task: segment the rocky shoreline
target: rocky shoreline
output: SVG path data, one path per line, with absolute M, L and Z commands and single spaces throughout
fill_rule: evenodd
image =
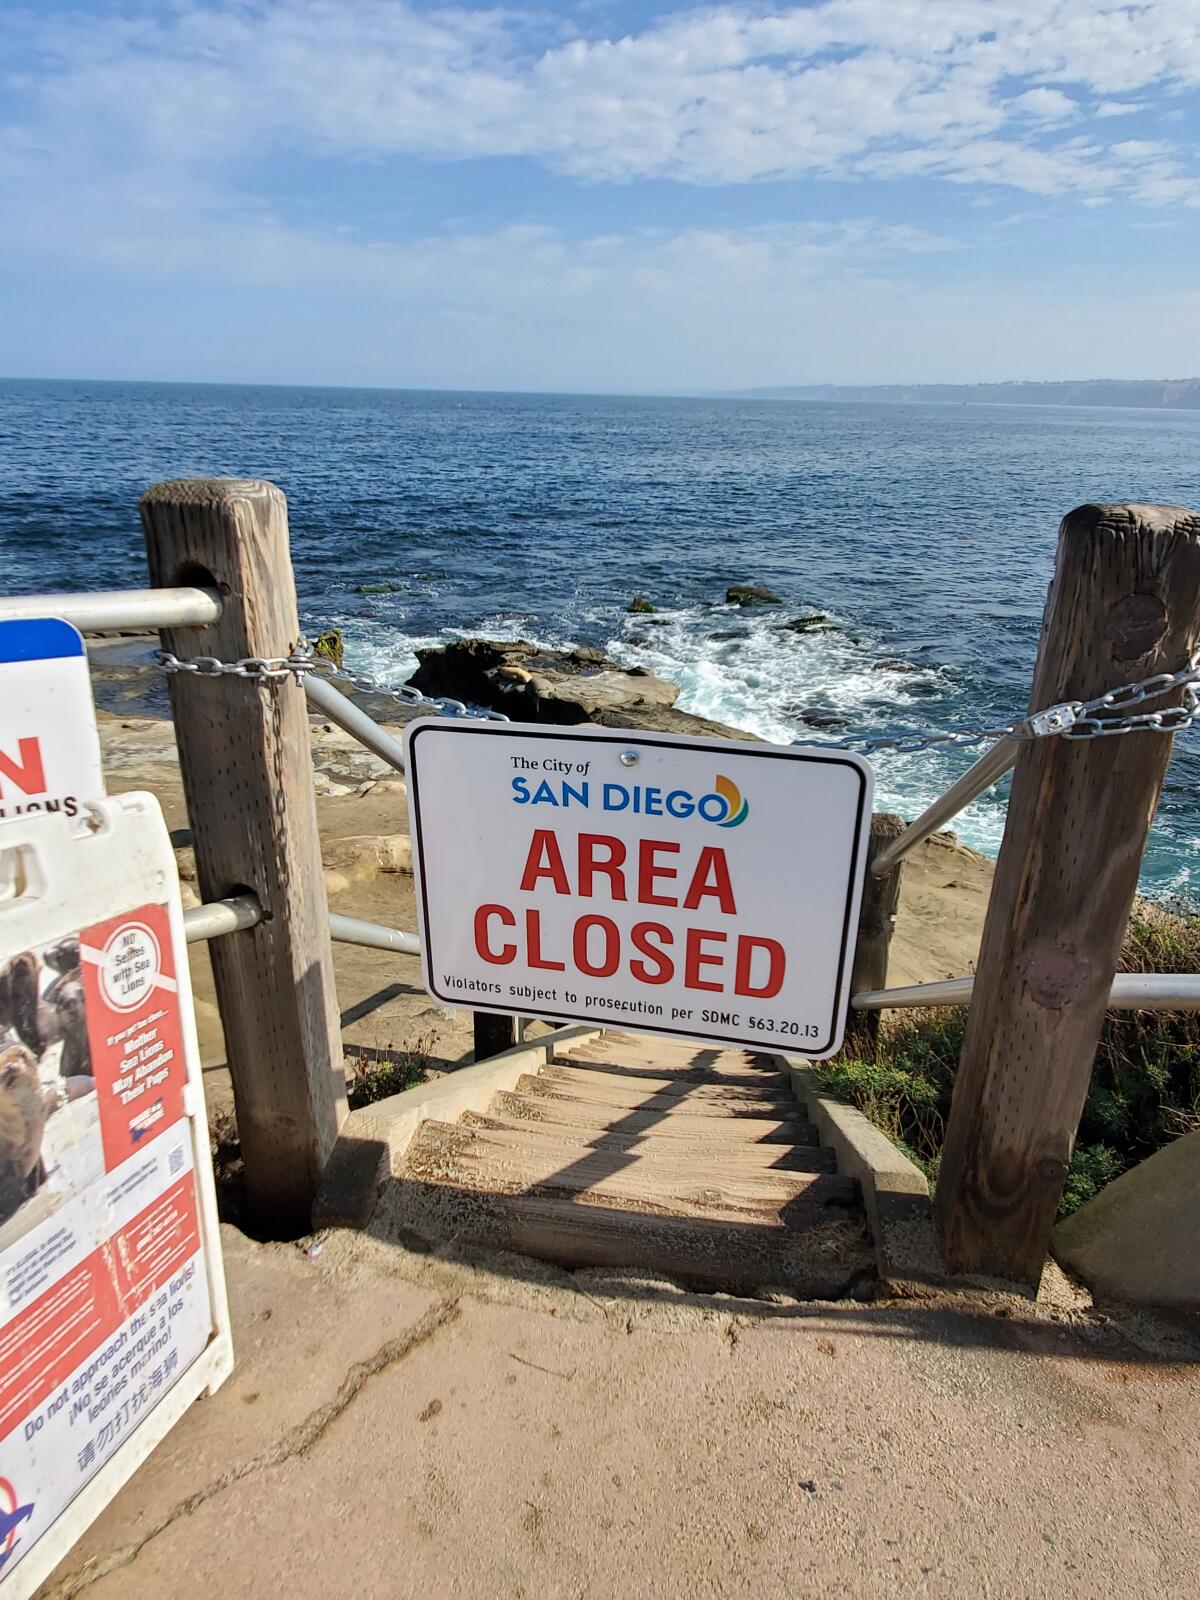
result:
M 568 727 L 585 723 L 638 730 L 753 740 L 748 732 L 678 710 L 678 686 L 640 668 L 625 669 L 598 650 L 552 651 L 524 641 L 469 639 L 421 651 L 412 684 L 430 695 L 447 696 L 523 720 Z M 335 908 L 398 926 L 413 926 L 405 780 L 339 729 L 315 714 L 310 719 L 310 741 L 326 884 Z M 94 640 L 89 646 L 105 769 L 111 791 L 145 788 L 160 795 L 177 843 L 185 903 L 195 903 L 194 869 L 165 679 L 153 664 L 154 635 Z M 915 850 L 905 868 L 900 917 L 892 947 L 890 982 L 905 983 L 948 977 L 973 969 L 993 866 L 947 831 Z M 355 701 L 397 738 L 424 709 L 400 704 L 388 696 L 354 693 Z M 389 1006 L 363 1043 L 393 1043 L 411 1031 L 406 1022 L 384 1023 Z M 369 953 L 341 945 L 339 963 L 356 978 Z M 429 999 L 413 990 L 414 1012 L 428 1019 Z
M 567 652 L 546 649 L 525 641 L 471 639 L 418 651 L 419 666 L 409 682 L 423 693 L 498 711 L 515 720 L 570 726 L 586 722 L 602 726 L 754 741 L 752 733 L 676 709 L 679 686 L 641 667 L 623 668 L 598 649 L 582 648 Z

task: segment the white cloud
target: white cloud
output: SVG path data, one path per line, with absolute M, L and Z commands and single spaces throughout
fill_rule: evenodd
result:
M 446 161 L 523 157 L 580 184 L 667 180 L 697 186 L 791 178 L 947 182 L 999 213 L 1007 191 L 1040 197 L 1037 216 L 1129 200 L 1166 219 L 1200 203 L 1195 151 L 1170 138 L 1111 139 L 1117 110 L 1192 106 L 1200 78 L 1200 9 L 1193 0 L 825 0 L 768 14 L 725 6 L 679 13 L 624 38 L 603 38 L 576 8 L 577 33 L 542 12 L 418 7 L 395 0 L 178 0 L 154 9 L 126 0 L 122 16 L 34 15 L 0 20 L 9 120 L 0 126 L 0 259 L 27 265 L 83 263 L 90 285 L 133 284 L 146 303 L 112 324 L 112 369 L 143 376 L 264 376 L 236 366 L 274 328 L 275 378 L 491 386 L 718 387 L 839 377 L 847 381 L 1025 375 L 1200 366 L 1200 302 L 1194 294 L 1103 299 L 989 285 L 983 265 L 940 272 L 941 292 L 919 287 L 921 259 L 950 248 L 940 236 L 855 216 L 850 221 L 591 232 L 543 226 L 399 224 L 409 181 Z M 277 157 L 322 162 L 349 187 L 366 171 L 365 199 L 284 202 Z M 89 301 L 37 334 L 94 349 L 110 332 Z M 218 325 L 188 330 L 179 305 L 207 305 Z M 157 290 L 174 286 L 173 311 L 154 324 Z M 778 209 L 796 216 L 794 191 Z
M 138 329 L 103 315 L 104 288 L 84 305 L 65 301 L 26 338 L 25 329 L 8 330 L 9 349 L 29 348 L 26 361 L 8 359 L 9 371 L 257 381 L 592 390 L 722 389 L 797 382 L 966 381 L 981 377 L 1111 376 L 1112 372 L 1166 372 L 1200 367 L 1200 293 L 1114 295 L 1014 286 L 920 287 L 905 265 L 940 244 L 933 238 L 866 222 L 818 227 L 625 233 L 572 242 L 550 228 L 512 227 L 373 248 L 306 236 L 248 215 L 221 229 L 175 217 L 155 250 L 140 236 L 109 235 L 100 244 L 102 259 L 139 278 Z
M 1102 120 L 1138 113 L 1146 109 L 1144 103 L 1106 100 L 1097 104 L 1092 114 L 1096 118 Z
M 1012 109 L 1046 121 L 1058 121 L 1073 115 L 1079 110 L 1077 103 L 1069 96 L 1059 90 L 1038 86 L 1016 96 L 1010 102 Z
M 537 13 L 428 7 L 376 0 L 182 0 L 175 6 L 126 19 L 63 17 L 34 25 L 39 52 L 27 67 L 29 127 L 85 127 L 102 145 L 142 148 L 151 160 L 231 161 L 281 149 L 354 158 L 519 156 L 578 179 L 624 182 L 649 176 L 712 185 L 786 177 L 926 172 L 956 181 L 1000 183 L 1041 192 L 1125 190 L 1153 204 L 1099 148 L 1085 157 L 1052 138 L 1053 125 L 1081 111 L 1075 95 L 1144 92 L 1171 95 L 1200 87 L 1200 10 L 1193 0 L 826 0 L 762 15 L 729 6 L 681 11 L 626 37 L 564 36 L 565 26 Z M 1200 199 L 1200 177 L 1180 156 L 1177 180 Z M 1010 147 L 979 166 L 980 142 Z M 1105 100 L 1096 115 L 1107 120 L 1118 102 Z

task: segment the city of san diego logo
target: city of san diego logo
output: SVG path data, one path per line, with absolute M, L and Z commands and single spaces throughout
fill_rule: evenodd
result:
M 712 790 L 697 795 L 686 789 L 665 789 L 660 786 L 606 782 L 596 785 L 585 779 L 545 778 L 535 781 L 529 776 L 518 774 L 511 779 L 512 800 L 516 805 L 552 807 L 558 809 L 580 808 L 653 817 L 665 816 L 680 820 L 696 817 L 708 823 L 727 829 L 741 826 L 749 817 L 749 804 L 734 781 L 722 774 L 716 775 Z

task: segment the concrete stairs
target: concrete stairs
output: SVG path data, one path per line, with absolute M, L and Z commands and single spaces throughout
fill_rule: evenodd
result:
M 494 1098 L 484 1112 L 467 1112 L 454 1123 L 425 1120 L 408 1147 L 397 1195 L 401 1225 L 428 1240 L 516 1252 L 573 1267 L 623 1268 L 738 1293 L 775 1287 L 805 1294 L 840 1294 L 870 1260 L 856 1184 L 836 1173 L 832 1152 L 822 1147 L 784 1076 L 767 1057 L 610 1032 L 572 1047 Z

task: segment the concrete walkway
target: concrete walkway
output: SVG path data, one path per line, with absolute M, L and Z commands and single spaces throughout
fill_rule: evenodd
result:
M 1200 1367 L 1186 1333 L 1099 1318 L 1062 1282 L 1038 1308 L 1007 1302 L 764 1304 L 686 1296 L 668 1287 L 495 1259 L 489 1268 L 413 1254 L 386 1239 L 335 1233 L 312 1260 L 297 1246 L 256 1246 L 225 1229 L 238 1368 L 218 1395 L 198 1403 L 41 1593 L 63 1600 L 161 1600 L 162 1595 L 301 1600 L 468 1597 L 771 1596 L 1194 1596 L 1197 1576 L 1196 1521 L 1200 1495 Z

